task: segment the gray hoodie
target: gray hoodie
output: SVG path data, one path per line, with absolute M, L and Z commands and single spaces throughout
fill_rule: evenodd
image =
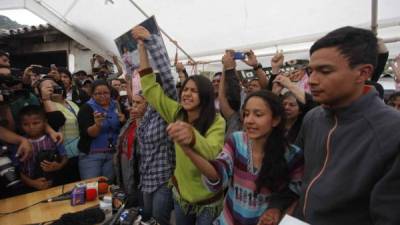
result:
M 306 116 L 296 142 L 298 146 L 304 149 L 305 159 L 305 171 L 300 201 L 295 216 L 313 225 L 364 225 L 373 224 L 400 225 L 400 219 L 400 113 L 385 104 L 378 96 L 376 91 L 372 89 L 350 105 L 350 106 L 334 110 L 325 108 L 321 106 L 310 111 Z

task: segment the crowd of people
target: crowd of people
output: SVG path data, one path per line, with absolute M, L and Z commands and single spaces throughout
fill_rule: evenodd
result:
M 281 71 L 285 58 L 283 52 L 277 52 L 271 60 L 272 74 L 268 77 L 254 51 L 247 51 L 243 62 L 254 69 L 255 77 L 243 79 L 236 69 L 235 50 L 226 50 L 221 61 L 224 68 L 210 79 L 200 75 L 189 76 L 183 64 L 178 62 L 175 67 L 179 80 L 175 82 L 168 57 L 160 37 L 139 26 L 131 30 L 132 37 L 138 42 L 139 68 L 131 75 L 119 80 L 123 70 L 114 56 L 113 60 L 118 72 L 114 73 L 110 62 L 97 54 L 91 59 L 92 75 L 82 71 L 72 73 L 64 68 L 51 67 L 44 75 L 40 66 L 34 65 L 27 67 L 19 79 L 12 73 L 8 54 L 0 51 L 0 139 L 9 150 L 2 157 L 10 157 L 22 182 L 11 185 L 3 176 L 0 195 L 4 197 L 46 189 L 56 185 L 103 176 L 111 183 L 119 185 L 136 205 L 142 207 L 144 220 L 153 218 L 161 225 L 170 224 L 171 213 L 175 214 L 176 224 L 254 224 L 277 225 L 286 213 L 312 224 L 400 224 L 400 217 L 395 211 L 400 202 L 398 193 L 400 176 L 400 142 L 396 130 L 400 129 L 400 95 L 398 91 L 384 101 L 383 88 L 377 83 L 388 58 L 388 52 L 383 43 L 370 31 L 352 27 L 343 27 L 329 33 L 314 43 L 310 50 L 309 65 L 298 65 L 288 74 Z M 396 78 L 396 84 L 400 84 L 400 55 L 391 66 Z M 154 60 L 154 66 L 149 63 L 149 56 Z

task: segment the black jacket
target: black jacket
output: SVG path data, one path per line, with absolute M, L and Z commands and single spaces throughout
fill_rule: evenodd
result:
M 373 224 L 396 225 L 400 224 L 400 162 L 400 113 L 389 107 L 378 97 L 376 90 L 372 89 L 349 106 L 341 109 L 331 110 L 321 107 L 314 108 L 305 117 L 296 143 L 304 149 L 305 159 L 305 167 L 302 191 L 299 204 L 295 214 L 299 218 L 313 225 L 364 225 Z
M 81 89 L 76 86 L 73 86 L 72 89 L 72 101 L 78 105 L 78 106 L 82 106 L 85 103 L 90 99 L 90 96 L 85 93 L 87 92 L 85 92 Z

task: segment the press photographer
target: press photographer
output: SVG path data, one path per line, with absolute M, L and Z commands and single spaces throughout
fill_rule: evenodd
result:
M 17 118 L 19 110 L 23 107 L 27 105 L 39 105 L 39 102 L 36 96 L 28 90 L 24 89 L 23 85 L 22 80 L 16 78 L 16 76 L 11 75 L 11 70 L 9 66 L 0 65 L 0 115 L 3 120 L 1 124 L 5 126 L 11 130 L 16 130 L 16 124 L 15 122 Z

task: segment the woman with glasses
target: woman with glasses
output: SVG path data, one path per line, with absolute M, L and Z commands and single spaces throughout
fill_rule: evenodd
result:
M 80 139 L 78 145 L 80 151 L 79 160 L 79 167 L 81 179 L 86 179 L 100 176 L 104 176 L 109 179 L 113 179 L 113 171 L 112 160 L 116 142 L 120 130 L 121 124 L 125 119 L 124 115 L 120 113 L 117 103 L 111 99 L 111 88 L 106 81 L 98 80 L 92 84 L 92 97 L 88 102 L 81 106 L 78 115 L 78 119 L 80 134 Z

